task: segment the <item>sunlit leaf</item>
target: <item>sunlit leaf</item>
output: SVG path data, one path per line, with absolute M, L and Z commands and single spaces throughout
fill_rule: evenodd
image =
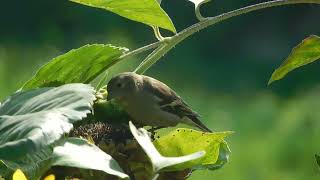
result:
M 19 169 L 17 169 L 14 173 L 12 179 L 15 180 L 27 180 L 27 179 L 23 172 Z
M 209 165 L 208 165 L 197 167 L 199 169 L 203 169 L 216 170 L 222 168 L 225 164 L 229 162 L 229 157 L 231 152 L 229 148 L 227 143 L 226 142 L 222 142 L 224 143 L 221 143 L 219 150 L 219 155 L 217 160 L 216 163 Z
M 164 10 L 160 6 L 157 0 L 71 0 L 71 1 L 93 7 L 105 9 L 126 18 L 136 21 L 144 23 L 151 26 L 157 26 L 171 31 L 176 32 L 175 28 L 171 20 Z
M 152 142 L 146 130 L 142 128 L 138 129 L 133 125 L 131 121 L 129 123 L 130 129 L 133 135 L 142 148 L 150 159 L 153 166 L 155 172 L 157 172 L 164 168 L 175 165 L 194 160 L 203 157 L 205 154 L 205 152 L 201 150 L 196 152 L 197 151 L 194 152 L 182 155 L 173 156 L 169 157 L 162 156 L 155 147 Z M 171 149 L 170 145 L 166 148 Z
M 93 89 L 91 86 L 82 84 L 70 84 L 55 88 L 42 88 L 23 92 L 19 92 L 13 95 L 3 102 L 0 108 L 0 159 L 5 160 L 13 160 L 20 159 L 31 153 L 36 152 L 49 145 L 61 138 L 64 134 L 69 132 L 73 127 L 72 123 L 80 120 L 91 112 L 92 105 L 95 98 Z
M 96 146 L 90 143 L 83 139 L 77 138 L 69 138 L 60 145 L 55 147 L 54 150 L 52 160 L 52 165 L 64 166 L 81 168 L 88 169 L 98 170 L 103 171 L 109 174 L 117 176 L 121 178 L 128 178 L 128 175 L 125 174 L 118 164 L 112 157 L 101 150 Z
M 295 69 L 313 62 L 320 59 L 320 37 L 313 35 L 303 40 L 299 45 L 294 48 L 289 56 L 281 65 L 281 66 L 274 71 L 268 83 L 269 84 L 270 84 L 275 81 L 279 80 L 286 76 L 289 72 L 294 70 Z
M 195 160 L 186 162 L 182 164 L 177 165 L 164 169 L 168 171 L 173 171 L 187 169 L 189 168 L 194 169 L 205 169 L 207 168 L 212 169 L 216 169 L 215 166 L 219 164 L 219 166 L 226 161 L 222 158 L 227 158 L 229 151 L 223 151 L 227 154 L 220 154 L 221 146 L 226 145 L 224 138 L 233 132 L 222 132 L 210 133 L 192 130 L 191 129 L 179 128 L 166 135 L 162 136 L 154 141 L 155 146 L 162 155 L 170 157 L 175 156 L 181 156 L 189 154 L 200 151 L 204 151 L 207 153 L 203 157 Z M 220 159 L 220 162 L 217 160 Z
M 112 45 L 96 44 L 91 45 L 86 45 L 77 49 L 74 49 L 64 54 L 52 59 L 52 60 L 40 68 L 36 74 L 21 88 L 24 89 L 32 89 L 40 87 L 52 87 L 59 86 L 64 84 L 73 83 L 83 83 L 87 84 L 99 75 L 108 68 L 113 65 L 122 54 L 127 51 L 127 49 L 113 46 Z

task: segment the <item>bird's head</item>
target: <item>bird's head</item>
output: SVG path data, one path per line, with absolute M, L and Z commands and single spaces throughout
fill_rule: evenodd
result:
M 115 99 L 120 100 L 121 100 L 131 95 L 136 91 L 137 87 L 137 82 L 139 79 L 139 75 L 135 73 L 131 72 L 126 72 L 117 75 L 110 80 L 107 86 L 108 96 L 107 95 L 107 100 Z

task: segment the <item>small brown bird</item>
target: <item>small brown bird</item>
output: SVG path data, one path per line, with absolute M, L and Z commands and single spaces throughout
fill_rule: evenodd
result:
M 203 124 L 199 119 L 199 115 L 190 108 L 173 90 L 163 83 L 153 78 L 131 72 L 125 72 L 113 77 L 109 82 L 107 88 L 108 93 L 107 100 L 116 99 L 130 116 L 134 122 L 143 125 L 147 125 L 155 127 L 164 127 L 175 126 L 179 123 L 182 123 L 197 127 L 202 130 L 208 132 L 213 132 Z

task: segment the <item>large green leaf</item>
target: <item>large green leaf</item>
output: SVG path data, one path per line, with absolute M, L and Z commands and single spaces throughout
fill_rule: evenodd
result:
M 23 92 L 19 92 L 13 95 L 3 102 L 3 103 L 0 107 L 0 159 L 5 160 L 15 160 L 24 157 L 30 153 L 35 152 L 51 144 L 62 137 L 64 134 L 69 132 L 73 127 L 72 123 L 80 120 L 91 112 L 93 101 L 95 98 L 93 89 L 91 86 L 82 84 L 69 84 L 54 88 L 44 88 Z
M 51 145 L 40 150 L 32 152 L 32 154 L 30 154 L 26 155 L 18 160 L 12 161 L 8 160 L 4 160 L 0 161 L 0 174 L 4 176 L 7 179 L 11 179 L 11 177 L 15 170 L 20 169 L 21 169 L 30 180 L 39 179 L 51 166 L 51 161 L 50 157 L 52 156 L 53 148 L 52 149 Z
M 130 129 L 133 135 L 142 148 L 149 158 L 152 164 L 154 173 L 153 171 L 152 175 L 167 167 L 172 166 L 183 163 L 192 161 L 193 160 L 198 159 L 204 156 L 205 154 L 206 153 L 202 150 L 198 151 L 191 152 L 193 153 L 179 154 L 175 156 L 173 155 L 169 156 L 171 157 L 166 157 L 162 155 L 161 155 L 152 142 L 147 131 L 145 129 L 141 128 L 137 129 L 132 123 L 131 120 L 129 123 Z M 168 145 L 167 149 L 171 149 L 170 145 L 169 147 Z
M 42 67 L 39 70 L 21 89 L 31 89 L 41 87 L 53 87 L 65 84 L 72 83 L 88 83 L 99 75 L 108 68 L 113 65 L 122 54 L 128 50 L 110 45 L 96 44 L 92 45 L 86 45 L 77 49 L 72 50 L 68 52 L 53 59 Z
M 269 84 L 270 84 L 275 81 L 281 79 L 287 74 L 291 71 L 295 69 L 313 62 L 319 59 L 320 59 L 320 37 L 318 36 L 313 35 L 303 40 L 299 45 L 294 48 L 289 56 L 281 65 L 281 66 L 274 71 L 268 83 Z
M 109 174 L 122 178 L 126 178 L 128 177 L 123 171 L 115 160 L 109 155 L 105 153 L 96 146 L 90 143 L 83 139 L 77 138 L 68 138 L 62 140 L 55 144 L 53 150 L 48 149 L 50 148 L 45 148 L 40 151 L 33 154 L 21 160 L 15 162 L 9 161 L 3 161 L 3 163 L 0 162 L 0 174 L 5 177 L 9 178 L 13 172 L 17 169 L 21 169 L 25 173 L 29 179 L 39 179 L 50 167 L 55 166 L 75 167 L 77 168 L 97 170 L 103 171 Z
M 96 146 L 87 142 L 88 141 L 78 138 L 68 138 L 67 140 L 54 148 L 52 160 L 52 165 L 63 166 L 74 167 L 88 169 L 98 170 L 103 171 L 109 174 L 117 176 L 123 178 L 128 178 L 128 175 L 126 175 L 116 161 L 109 155 L 104 152 Z
M 164 10 L 160 7 L 159 3 L 155 0 L 71 0 L 71 1 L 89 6 L 99 8 L 105 9 L 126 18 L 136 21 L 144 23 L 151 26 L 157 26 L 171 31 L 176 32 L 175 28 L 171 20 Z
M 220 167 L 227 161 L 229 150 L 225 141 L 224 142 L 224 138 L 233 132 L 224 132 L 208 133 L 184 128 L 180 128 L 171 132 L 166 135 L 162 136 L 154 141 L 155 146 L 162 155 L 170 157 L 175 156 L 182 156 L 196 152 L 201 151 L 205 151 L 206 153 L 204 157 L 191 161 L 186 162 L 182 164 L 175 165 L 165 169 L 167 171 L 176 171 L 190 168 L 193 169 L 205 169 L 207 168 L 212 169 L 216 169 Z

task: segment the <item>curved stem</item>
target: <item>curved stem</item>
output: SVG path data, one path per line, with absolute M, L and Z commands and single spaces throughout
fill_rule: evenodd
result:
M 294 4 L 311 3 L 320 4 L 320 0 L 275 0 L 273 1 L 269 1 L 249 6 L 232 11 L 213 17 L 208 18 L 189 27 L 185 29 L 173 37 L 174 38 L 178 40 L 178 43 L 186 38 L 191 35 L 203 29 L 207 28 L 207 27 L 218 23 L 227 19 L 254 11 L 267 8 L 278 6 Z
M 160 32 L 160 31 L 159 27 L 153 26 L 152 25 L 153 32 L 154 30 L 155 37 L 156 37 L 158 41 L 162 41 L 164 39 Z
M 254 11 L 267 8 L 278 6 L 293 4 L 300 4 L 305 3 L 305 4 L 309 3 L 320 4 L 320 0 L 275 0 L 273 1 L 269 1 L 249 6 L 232 11 L 213 17 L 207 18 L 185 29 L 166 41 L 165 48 L 160 49 L 157 51 L 152 53 L 152 56 L 148 56 L 139 66 L 136 70 L 137 73 L 144 73 L 151 65 L 155 63 L 171 49 L 176 45 L 188 37 L 203 29 L 207 28 L 209 26 L 214 25 L 218 23 L 227 19 Z

